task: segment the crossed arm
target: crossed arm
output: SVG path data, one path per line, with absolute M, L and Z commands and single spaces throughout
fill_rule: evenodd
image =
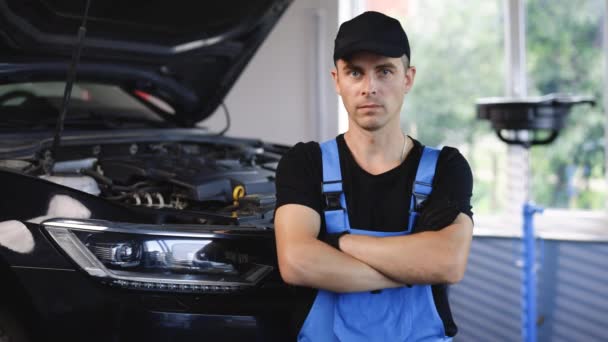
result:
M 466 266 L 471 241 L 473 225 L 471 219 L 462 213 L 448 226 L 438 231 L 430 231 L 405 236 L 389 237 L 376 237 L 348 234 L 339 239 L 341 252 L 317 239 L 320 228 L 320 216 L 316 211 L 305 206 L 294 204 L 286 204 L 277 209 L 275 220 L 275 230 L 280 273 L 284 281 L 291 284 L 324 289 L 336 292 L 356 292 L 403 286 L 403 284 L 455 283 L 462 279 Z

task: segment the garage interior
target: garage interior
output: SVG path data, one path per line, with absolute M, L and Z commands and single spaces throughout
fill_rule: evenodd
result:
M 322 141 L 346 130 L 346 114 L 331 85 L 331 44 L 339 23 L 367 10 L 377 10 L 399 18 L 410 38 L 418 81 L 402 113 L 402 124 L 405 132 L 424 141 L 459 147 L 472 165 L 474 176 L 473 210 L 475 214 L 474 240 L 464 281 L 450 288 L 450 300 L 459 331 L 454 341 L 523 341 L 522 272 L 524 265 L 522 253 L 522 206 L 528 193 L 545 211 L 534 216 L 536 253 L 537 299 L 536 330 L 538 341 L 598 341 L 603 339 L 602 317 L 608 317 L 608 298 L 604 285 L 608 280 L 608 272 L 603 264 L 608 252 L 608 217 L 606 213 L 606 160 L 603 152 L 608 143 L 604 133 L 608 120 L 605 111 L 608 88 L 606 84 L 608 53 L 606 30 L 607 2 L 601 1 L 554 2 L 511 0 L 471 3 L 458 1 L 436 2 L 387 0 L 295 1 L 225 100 L 236 122 L 229 133 L 241 136 L 273 136 L 274 140 L 290 144 L 313 140 Z M 563 93 L 594 96 L 597 105 L 574 108 L 563 131 L 554 144 L 527 149 L 502 143 L 492 131 L 489 122 L 476 119 L 475 102 L 480 98 L 541 96 L 550 93 Z M 416 110 L 438 113 L 446 118 L 462 111 L 462 121 L 453 120 L 445 124 L 438 139 L 435 131 L 424 134 L 424 114 Z M 543 158 L 554 154 L 586 154 L 586 166 L 570 164 L 553 170 Z M 221 128 L 223 120 L 219 110 L 205 125 Z M 597 202 L 583 200 L 591 191 L 597 195 Z M 602 132 L 599 136 L 588 134 L 593 127 Z M 269 121 L 276 122 L 279 129 L 262 124 Z M 575 30 L 587 30 L 585 35 L 578 35 Z M 469 124 L 476 127 L 467 131 L 463 127 Z M 593 151 L 601 151 L 598 159 Z
M 453 146 L 468 160 L 473 172 L 474 235 L 464 280 L 448 288 L 451 309 L 459 330 L 453 341 L 606 341 L 603 324 L 608 316 L 608 267 L 608 156 L 608 0 L 492 0 L 483 2 L 403 0 L 293 0 L 213 114 L 195 125 L 206 133 L 219 132 L 228 127 L 227 135 L 253 144 L 263 140 L 269 144 L 246 150 L 253 155 L 264 148 L 277 155 L 299 142 L 326 141 L 348 130 L 348 114 L 335 90 L 331 75 L 334 38 L 340 24 L 368 10 L 378 11 L 398 19 L 408 35 L 412 50 L 412 63 L 417 69 L 416 82 L 401 111 L 401 130 L 430 147 Z M 189 329 L 190 320 L 181 322 L 181 303 L 147 298 L 149 306 L 170 304 L 174 317 L 156 310 L 152 319 Z M 218 316 L 204 324 L 211 326 L 238 324 L 246 331 L 259 323 L 253 315 L 243 315 L 240 322 Z M 30 252 L 38 241 L 32 236 L 18 251 L 3 251 L 15 259 Z M 236 186 L 226 202 L 236 207 L 245 190 Z M 70 311 L 50 298 L 36 298 L 57 310 Z M 550 126 L 550 133 L 535 141 L 542 121 Z M 260 172 L 264 189 L 272 187 L 273 177 Z M 160 194 L 151 193 L 159 208 L 168 203 Z M 268 198 L 254 198 L 261 212 L 268 209 L 259 203 Z M 261 279 L 272 271 L 270 265 L 257 275 Z M 8 268 L 0 253 L 0 270 Z M 74 265 L 56 258 L 67 269 Z M 0 238 L 0 248 L 7 244 Z

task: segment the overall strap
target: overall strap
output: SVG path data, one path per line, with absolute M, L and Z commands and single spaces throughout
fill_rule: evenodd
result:
M 439 149 L 424 147 L 419 165 L 417 171 L 412 193 L 410 204 L 410 210 L 407 233 L 411 233 L 415 226 L 419 215 L 419 211 L 422 205 L 431 193 L 433 181 L 435 175 L 436 167 L 440 151 Z
M 346 203 L 342 185 L 342 178 L 338 148 L 336 138 L 320 144 L 322 159 L 323 180 L 322 181 L 322 191 L 325 201 L 324 215 L 326 228 L 328 233 L 338 233 L 350 229 L 348 219 Z

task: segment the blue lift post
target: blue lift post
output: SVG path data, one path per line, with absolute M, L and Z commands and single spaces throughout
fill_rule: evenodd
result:
M 590 96 L 575 96 L 564 94 L 549 94 L 541 97 L 519 98 L 488 98 L 476 100 L 477 119 L 489 120 L 499 139 L 510 145 L 518 145 L 528 149 L 536 145 L 546 145 L 552 143 L 566 124 L 566 119 L 572 107 L 579 104 L 586 104 L 595 105 L 595 99 Z M 522 342 L 537 342 L 537 328 L 536 243 L 533 220 L 534 214 L 542 212 L 543 209 L 526 200 L 523 209 L 523 222 L 522 249 L 523 254 L 522 295 L 521 305 L 522 313 Z M 528 134 L 518 134 L 524 132 Z
M 536 255 L 536 242 L 534 226 L 534 214 L 543 212 L 543 208 L 535 205 L 530 202 L 526 202 L 523 207 L 523 224 L 522 247 L 523 256 L 522 293 L 522 341 L 529 342 L 537 342 L 537 300 Z

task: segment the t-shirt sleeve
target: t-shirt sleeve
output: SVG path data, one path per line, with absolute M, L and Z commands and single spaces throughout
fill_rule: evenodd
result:
M 321 153 L 319 145 L 313 141 L 306 143 L 298 143 L 287 152 L 282 158 L 279 163 L 276 174 L 276 193 L 277 199 L 276 208 L 286 204 L 298 204 L 310 207 L 316 211 L 321 215 L 322 211 L 321 177 Z
M 471 169 L 467 161 L 457 149 L 449 147 L 444 147 L 440 154 L 436 170 L 432 192 L 427 201 L 421 210 L 417 228 L 418 231 L 433 230 L 437 230 L 445 227 L 451 224 L 460 213 L 464 213 L 472 219 L 473 215 L 471 203 L 473 184 L 473 179 Z

